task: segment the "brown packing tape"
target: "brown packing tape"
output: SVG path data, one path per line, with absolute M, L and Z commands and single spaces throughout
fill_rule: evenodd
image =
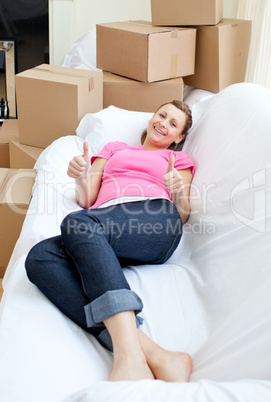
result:
M 142 22 L 138 21 L 127 21 L 127 23 L 133 25 L 137 25 L 146 27 L 150 27 L 148 28 L 152 27 L 152 25 L 147 23 L 146 21 L 145 24 L 142 20 Z
M 171 78 L 175 78 L 177 75 L 177 68 L 178 60 L 178 56 L 179 55 L 175 54 L 171 56 L 170 74 L 170 76 Z
M 94 89 L 94 78 L 92 77 L 93 78 L 89 78 L 89 92 Z
M 89 80 L 88 84 L 89 92 L 94 89 L 94 77 L 90 77 L 90 78 L 83 76 L 80 74 L 64 71 L 63 72 L 59 71 L 51 70 L 51 69 L 35 67 L 34 69 L 42 72 L 46 72 L 48 73 L 55 74 L 63 76 L 63 75 L 73 77 L 84 78 Z
M 149 23 L 142 21 L 128 21 L 126 22 L 132 25 L 141 26 L 151 28 L 155 28 L 160 30 L 161 31 L 156 33 L 172 32 L 171 33 L 171 37 L 178 37 L 178 31 L 186 29 L 187 28 L 181 27 L 176 28 L 178 27 L 172 29 L 171 27 L 165 27 L 153 26 Z
M 236 50 L 236 51 L 232 53 L 231 58 L 234 59 L 232 58 L 237 58 L 241 57 L 242 53 L 240 50 Z
M 171 38 L 178 38 L 178 31 L 171 31 Z

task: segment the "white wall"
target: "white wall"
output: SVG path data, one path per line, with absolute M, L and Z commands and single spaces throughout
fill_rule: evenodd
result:
M 130 20 L 138 20 L 138 19 L 150 21 L 151 15 L 150 0 L 49 0 L 50 59 L 50 64 L 60 65 L 62 64 L 66 53 L 73 41 L 91 29 L 95 27 L 97 23 Z
M 80 0 L 75 1 L 76 10 L 75 35 L 78 37 L 85 33 L 89 29 L 95 27 L 96 23 L 131 20 L 144 19 L 150 21 L 151 19 L 151 13 L 150 0 Z
M 223 14 L 224 18 L 236 18 L 238 9 L 239 0 L 224 0 L 223 3 Z
M 65 54 L 71 45 L 73 41 L 91 29 L 95 27 L 96 23 L 131 20 L 135 20 L 139 19 L 144 20 L 151 21 L 151 11 L 150 0 L 49 0 L 50 50 L 50 64 L 59 65 L 63 63 Z M 224 18 L 236 18 L 238 5 L 239 0 L 224 0 Z

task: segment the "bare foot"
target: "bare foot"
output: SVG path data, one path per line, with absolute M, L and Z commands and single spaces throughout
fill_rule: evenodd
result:
M 155 379 L 144 357 L 133 356 L 133 357 L 125 355 L 114 356 L 114 364 L 112 372 L 109 378 L 109 381 L 120 381 L 124 380 L 131 381 L 145 379 Z
M 192 360 L 190 355 L 186 353 L 178 352 L 173 352 L 162 349 L 151 357 L 151 361 L 148 361 L 150 367 L 156 379 L 159 379 L 168 382 L 188 382 L 192 369 Z

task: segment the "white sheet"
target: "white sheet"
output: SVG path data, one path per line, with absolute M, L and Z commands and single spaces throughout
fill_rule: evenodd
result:
M 129 283 L 144 301 L 144 330 L 165 348 L 189 351 L 193 358 L 193 370 L 190 384 L 181 384 L 150 381 L 110 383 L 106 381 L 112 366 L 112 356 L 92 338 L 60 313 L 27 279 L 24 269 L 24 260 L 31 246 L 41 239 L 59 233 L 59 225 L 65 214 L 77 207 L 73 197 L 74 182 L 66 176 L 68 160 L 82 149 L 82 139 L 74 136 L 59 139 L 43 152 L 37 164 L 38 174 L 29 211 L 4 280 L 4 294 L 0 312 L 0 400 L 5 402 L 114 401 L 141 401 L 145 400 L 207 402 L 267 402 L 271 400 L 271 366 L 269 354 L 271 343 L 271 273 L 271 161 L 270 157 L 271 95 L 269 91 L 252 84 L 236 84 L 207 100 L 194 104 L 193 111 L 195 122 L 184 149 L 196 163 L 196 170 L 191 193 L 192 213 L 186 225 L 181 243 L 169 262 L 161 266 L 147 266 L 125 270 Z

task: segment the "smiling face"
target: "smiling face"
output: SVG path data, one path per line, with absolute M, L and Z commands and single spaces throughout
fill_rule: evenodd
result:
M 186 114 L 182 111 L 172 104 L 166 104 L 161 107 L 153 116 L 149 121 L 147 129 L 147 135 L 145 140 L 143 144 L 145 148 L 149 150 L 162 149 L 166 149 L 173 143 L 179 143 L 184 136 L 182 133 L 186 124 Z

